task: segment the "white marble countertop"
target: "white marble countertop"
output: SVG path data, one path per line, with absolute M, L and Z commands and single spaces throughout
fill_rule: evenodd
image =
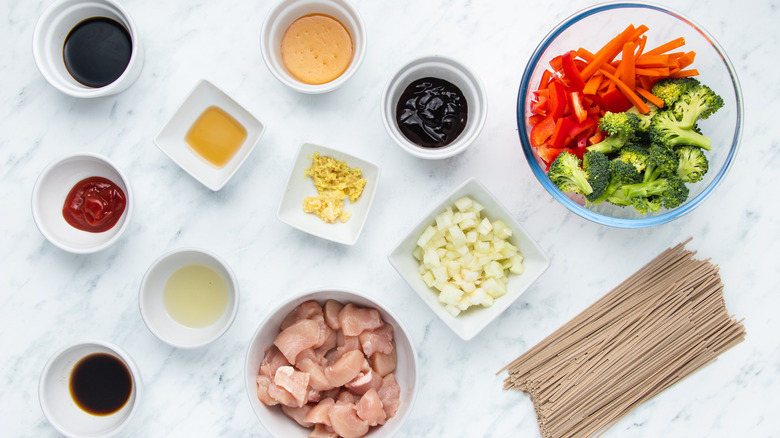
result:
M 325 95 L 309 96 L 290 91 L 270 75 L 259 54 L 259 30 L 272 1 L 123 1 L 140 29 L 147 56 L 139 81 L 121 95 L 84 101 L 59 93 L 37 72 L 31 52 L 32 28 L 49 1 L 0 1 L 0 79 L 0 382 L 0 436 L 56 436 L 40 409 L 37 392 L 39 374 L 48 358 L 65 343 L 91 338 L 116 343 L 132 355 L 142 371 L 145 392 L 140 410 L 124 433 L 128 436 L 269 436 L 249 407 L 241 376 L 248 339 L 268 310 L 287 292 L 330 286 L 358 289 L 381 299 L 405 320 L 418 351 L 421 376 L 417 403 L 400 436 L 540 436 L 531 402 L 522 392 L 504 392 L 498 370 L 575 315 L 665 248 L 693 236 L 690 247 L 720 266 L 729 312 L 746 319 L 747 339 L 719 360 L 639 408 L 608 431 L 609 437 L 767 437 L 780 435 L 777 407 L 780 379 L 778 266 L 780 233 L 776 186 L 780 179 L 779 126 L 774 106 L 780 99 L 777 25 L 780 15 L 776 2 L 662 1 L 706 27 L 729 54 L 741 81 L 745 104 L 745 123 L 741 149 L 730 173 L 705 203 L 678 221 L 649 229 L 623 230 L 599 226 L 568 212 L 539 185 L 522 155 L 515 120 L 515 101 L 521 73 L 536 44 L 558 21 L 592 2 L 355 0 L 368 29 L 368 52 L 361 69 L 343 88 Z M 415 295 L 388 263 L 386 253 L 434 202 L 470 176 L 477 176 L 519 219 L 551 257 L 552 267 L 510 309 L 470 342 L 461 341 Z M 473 147 L 453 159 L 432 162 L 413 158 L 392 143 L 380 120 L 379 96 L 391 72 L 413 58 L 427 54 L 451 55 L 474 67 L 487 87 L 489 110 L 485 129 Z M 57 156 L 86 150 L 107 155 L 129 175 L 138 202 L 129 230 L 117 244 L 95 255 L 71 255 L 52 246 L 37 230 L 30 212 L 30 194 L 39 172 Z M 155 338 L 142 322 L 138 307 L 138 287 L 149 264 L 161 254 L 183 246 L 201 246 L 228 260 L 238 277 L 242 294 L 238 316 L 229 331 L 211 346 L 193 351 L 173 349 Z M 340 246 L 303 233 L 277 220 L 275 215 L 296 149 L 304 140 L 335 147 L 382 164 L 382 177 L 366 227 L 355 246 Z M 250 158 L 223 190 L 211 193 L 155 148 L 152 139 L 196 82 L 204 77 L 232 95 L 269 128 Z

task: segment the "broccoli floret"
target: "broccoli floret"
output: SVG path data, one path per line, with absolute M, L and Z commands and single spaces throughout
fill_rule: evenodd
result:
M 655 83 L 651 90 L 652 94 L 664 101 L 664 107 L 670 108 L 686 94 L 699 85 L 699 81 L 694 78 L 674 78 L 664 79 Z
M 705 119 L 714 113 L 724 105 L 723 99 L 708 87 L 696 81 L 697 86 L 691 86 L 688 92 L 683 94 L 674 104 L 671 108 L 682 127 L 690 129 L 694 127 L 697 121 Z
M 629 184 L 634 184 L 642 182 L 642 175 L 632 164 L 619 160 L 610 160 L 610 179 L 609 183 L 602 194 L 597 198 L 589 201 L 595 204 L 599 204 L 605 200 L 622 185 Z
M 635 113 L 624 112 L 616 113 L 606 112 L 599 122 L 598 126 L 600 130 L 606 133 L 609 136 L 600 142 L 587 147 L 587 151 L 597 151 L 607 154 L 618 150 L 635 139 L 639 124 L 639 120 Z
M 669 110 L 658 112 L 651 121 L 650 134 L 651 143 L 670 148 L 685 145 L 699 147 L 707 150 L 711 150 L 711 140 L 698 132 L 694 129 L 683 128 L 673 112 Z
M 639 172 L 643 172 L 649 163 L 650 155 L 647 148 L 636 144 L 632 144 L 626 146 L 621 149 L 615 159 L 634 165 Z
M 637 130 L 637 136 L 643 139 L 649 139 L 649 130 L 652 118 L 658 111 L 658 107 L 653 104 L 647 101 L 646 104 L 649 109 L 648 113 L 642 114 L 634 105 L 628 110 L 626 112 L 635 114 L 637 117 L 639 122 Z
M 588 175 L 581 167 L 581 160 L 575 155 L 566 151 L 562 151 L 549 167 L 548 176 L 553 183 L 563 192 L 569 191 L 586 195 L 592 194 L 593 190 L 588 181 Z
M 584 154 L 583 159 L 583 169 L 586 173 L 588 182 L 592 189 L 592 193 L 585 195 L 586 199 L 592 202 L 603 194 L 609 183 L 611 175 L 609 158 L 601 152 L 593 151 L 589 151 Z
M 701 180 L 708 170 L 708 160 L 704 153 L 700 148 L 684 146 L 676 149 L 678 157 L 678 166 L 676 172 L 679 177 L 686 183 L 694 183 Z
M 639 207 L 648 211 L 655 207 L 676 208 L 686 201 L 688 197 L 689 190 L 683 181 L 675 175 L 671 175 L 665 178 L 661 178 L 648 182 L 621 185 L 612 194 L 607 197 L 607 201 L 617 205 Z M 645 202 L 637 198 L 649 198 Z
M 676 173 L 678 166 L 678 157 L 675 150 L 659 145 L 651 145 L 648 151 L 648 162 L 644 173 L 643 182 L 648 182 Z

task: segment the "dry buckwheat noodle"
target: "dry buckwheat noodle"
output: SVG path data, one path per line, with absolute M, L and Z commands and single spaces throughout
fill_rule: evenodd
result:
M 504 381 L 504 389 L 517 389 L 529 394 L 534 405 L 541 433 L 546 438 L 569 437 L 585 437 L 600 434 L 639 405 L 716 359 L 718 355 L 742 341 L 745 335 L 744 326 L 727 313 L 718 267 L 707 260 L 693 260 L 694 252 L 684 249 L 687 241 L 665 251 L 574 318 L 500 371 L 508 370 L 508 376 Z

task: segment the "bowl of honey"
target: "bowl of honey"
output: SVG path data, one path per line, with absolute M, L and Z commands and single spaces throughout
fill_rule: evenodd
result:
M 224 92 L 208 81 L 201 80 L 154 139 L 155 145 L 194 178 L 215 192 L 220 190 L 238 170 L 253 150 L 265 130 L 264 125 L 248 111 Z
M 296 91 L 312 94 L 329 92 L 343 85 L 356 71 L 364 58 L 366 46 L 366 33 L 363 21 L 356 8 L 348 0 L 282 0 L 268 12 L 261 30 L 261 52 L 264 60 L 271 73 L 280 81 Z
M 52 426 L 63 435 L 70 437 L 104 437 L 118 434 L 130 422 L 139 404 L 142 394 L 142 385 L 140 372 L 131 357 L 116 345 L 100 341 L 88 341 L 74 343 L 63 347 L 52 356 L 45 366 L 39 380 L 39 401 L 44 414 Z
M 202 347 L 214 341 L 225 333 L 231 325 L 237 313 L 239 297 L 239 291 L 237 279 L 228 264 L 216 255 L 206 250 L 195 248 L 183 248 L 169 252 L 154 261 L 143 277 L 139 292 L 139 304 L 142 317 L 149 330 L 162 341 L 174 347 L 188 349 Z

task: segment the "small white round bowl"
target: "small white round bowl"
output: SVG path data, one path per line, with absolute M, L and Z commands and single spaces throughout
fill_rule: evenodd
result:
M 62 92 L 71 96 L 82 98 L 91 98 L 112 95 L 125 90 L 136 81 L 142 69 L 144 56 L 138 29 L 128 11 L 120 4 L 113 0 L 56 0 L 40 16 L 33 33 L 33 55 L 39 71 L 50 84 Z M 84 85 L 75 80 L 66 69 L 63 56 L 64 41 L 72 29 L 80 22 L 91 17 L 105 17 L 113 19 L 123 25 L 131 35 L 132 49 L 130 60 L 123 74 L 113 82 L 103 87 L 95 88 Z
M 177 348 L 190 349 L 202 347 L 214 341 L 224 334 L 232 324 L 237 313 L 239 298 L 239 291 L 237 279 L 228 264 L 216 255 L 206 250 L 195 248 L 184 248 L 175 250 L 163 255 L 154 261 L 143 277 L 139 291 L 139 304 L 142 317 L 146 325 L 155 336 L 164 342 Z M 228 302 L 225 310 L 221 317 L 213 323 L 204 327 L 189 327 L 181 324 L 172 318 L 166 310 L 163 300 L 163 292 L 165 284 L 173 272 L 183 266 L 194 263 L 205 264 L 217 271 L 224 279 L 228 287 Z
M 119 168 L 105 156 L 88 153 L 78 153 L 55 160 L 42 171 L 35 184 L 32 195 L 32 212 L 35 223 L 43 236 L 54 245 L 66 251 L 79 254 L 93 253 L 106 248 L 118 240 L 128 227 L 134 208 L 134 199 L 129 180 Z M 65 200 L 72 187 L 81 180 L 94 176 L 104 177 L 112 181 L 124 191 L 126 198 L 125 210 L 117 223 L 110 229 L 104 232 L 94 233 L 80 230 L 67 223 L 62 212 Z
M 347 0 L 283 0 L 273 6 L 266 17 L 262 27 L 260 40 L 262 56 L 271 73 L 281 82 L 296 91 L 309 94 L 318 94 L 332 91 L 341 86 L 355 73 L 361 64 L 365 55 L 366 47 L 366 33 L 364 23 L 356 8 Z M 305 83 L 292 76 L 283 64 L 281 53 L 281 44 L 285 31 L 294 21 L 303 16 L 311 14 L 322 14 L 331 16 L 341 22 L 350 34 L 353 44 L 353 58 L 349 66 L 344 73 L 337 78 L 327 83 L 314 85 Z
M 257 386 L 256 379 L 264 353 L 264 349 L 270 347 L 278 334 L 282 320 L 296 307 L 305 301 L 314 300 L 324 305 L 327 300 L 332 299 L 345 303 L 352 303 L 359 306 L 376 308 L 385 322 L 393 325 L 397 357 L 397 366 L 394 373 L 401 390 L 400 397 L 401 405 L 396 415 L 380 427 L 373 428 L 366 437 L 373 438 L 384 438 L 396 435 L 411 412 L 415 401 L 419 384 L 419 375 L 416 351 L 409 332 L 398 317 L 388 307 L 360 292 L 346 289 L 324 288 L 298 294 L 285 300 L 268 313 L 256 330 L 249 343 L 245 361 L 244 374 L 245 386 L 251 407 L 263 425 L 272 436 L 279 438 L 304 438 L 309 435 L 310 429 L 305 429 L 284 414 L 278 406 L 266 406 L 257 399 Z
M 139 404 L 142 396 L 142 383 L 140 371 L 130 356 L 118 347 L 110 343 L 98 341 L 86 341 L 72 344 L 62 348 L 51 357 L 43 369 L 39 382 L 39 401 L 44 414 L 52 426 L 63 435 L 70 437 L 105 437 L 117 434 L 129 423 Z M 121 409 L 111 415 L 99 416 L 88 413 L 78 407 L 72 397 L 69 390 L 70 375 L 74 367 L 82 358 L 95 353 L 105 353 L 118 357 L 127 367 L 132 377 L 132 389 L 129 399 Z
M 412 61 L 400 69 L 387 83 L 382 93 L 381 110 L 384 125 L 391 138 L 404 150 L 417 157 L 427 159 L 441 159 L 451 157 L 462 152 L 473 143 L 483 129 L 487 115 L 487 94 L 481 81 L 476 73 L 461 63 L 450 58 L 439 56 L 429 56 Z M 448 81 L 460 89 L 466 99 L 468 107 L 468 112 L 466 125 L 463 131 L 453 142 L 445 146 L 437 148 L 429 148 L 417 145 L 405 137 L 399 128 L 396 117 L 396 107 L 404 91 L 412 81 L 426 77 L 434 77 Z

